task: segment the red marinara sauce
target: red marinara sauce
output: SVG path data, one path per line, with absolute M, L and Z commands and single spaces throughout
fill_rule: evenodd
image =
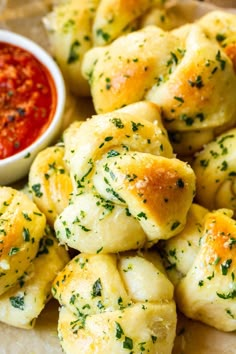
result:
M 57 99 L 55 85 L 50 73 L 46 67 L 35 57 L 31 53 L 24 49 L 8 43 L 0 42 L 0 159 L 4 159 L 13 155 L 21 151 L 33 143 L 43 133 L 50 123 L 53 117 L 56 107 Z

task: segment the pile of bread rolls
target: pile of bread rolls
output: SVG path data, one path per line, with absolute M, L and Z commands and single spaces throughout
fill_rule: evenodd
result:
M 46 223 L 52 227 L 66 257 L 58 257 L 64 262 L 51 287 L 52 294 L 60 303 L 58 330 L 60 343 L 65 353 L 140 353 L 171 354 L 176 334 L 177 309 L 192 319 L 201 321 L 222 331 L 234 331 L 236 327 L 236 264 L 234 259 L 236 250 L 235 193 L 236 165 L 234 155 L 236 120 L 236 71 L 236 15 L 215 10 L 194 23 L 182 25 L 168 1 L 124 1 L 120 0 L 82 1 L 69 0 L 58 3 L 44 21 L 51 43 L 51 50 L 61 68 L 68 86 L 76 96 L 91 96 L 96 114 L 83 121 L 75 121 L 64 131 L 61 143 L 39 153 L 32 165 L 29 176 L 29 186 L 33 201 L 29 201 L 33 216 L 22 206 L 17 216 L 16 226 L 21 222 L 19 239 L 16 244 L 3 248 L 0 264 L 7 276 L 0 277 L 7 301 L 16 297 L 12 291 L 27 295 L 26 282 L 21 286 L 21 277 L 27 277 L 37 260 L 38 244 L 43 238 Z M 25 214 L 38 226 L 43 221 L 34 243 L 26 240 L 29 221 Z M 19 240 L 23 242 L 27 257 L 21 259 Z M 4 226 L 0 245 L 8 245 Z M 15 261 L 13 271 L 8 267 L 11 261 L 9 253 L 13 253 Z M 0 214 L 0 223 L 4 225 L 5 216 Z M 70 250 L 70 261 L 64 247 Z M 19 295 L 19 310 L 23 302 Z M 2 208 L 7 208 L 3 199 Z
M 187 215 L 192 203 L 195 192 L 195 174 L 188 163 L 175 158 L 165 129 L 162 124 L 158 107 L 152 103 L 142 101 L 103 115 L 95 115 L 83 122 L 75 122 L 65 132 L 63 138 L 64 146 L 55 146 L 39 153 L 32 165 L 29 176 L 29 186 L 32 191 L 34 200 L 46 214 L 50 206 L 51 214 L 50 219 L 55 218 L 54 225 L 56 235 L 60 243 L 78 253 L 58 275 L 53 284 L 53 295 L 60 303 L 61 307 L 58 324 L 59 339 L 65 352 L 74 353 L 80 351 L 84 353 L 105 352 L 122 353 L 129 352 L 171 353 L 175 337 L 176 323 L 176 308 L 173 296 L 174 288 L 168 279 L 158 252 L 153 250 L 153 245 L 176 235 L 185 227 Z M 34 192 L 36 185 L 40 185 L 41 196 Z M 66 201 L 65 191 L 71 187 L 70 195 Z M 64 209 L 60 212 L 59 208 L 64 202 Z
M 86 94 L 85 84 L 89 91 L 97 114 L 85 121 L 72 124 L 64 134 L 64 159 L 71 180 L 72 190 L 68 205 L 56 218 L 54 226 L 59 241 L 78 251 L 79 255 L 70 262 L 54 283 L 53 292 L 61 305 L 58 327 L 62 347 L 68 353 L 74 353 L 84 346 L 84 353 L 104 352 L 123 353 L 130 352 L 171 353 L 174 337 L 167 337 L 166 330 L 175 332 L 174 312 L 171 325 L 156 307 L 152 309 L 152 316 L 162 317 L 162 326 L 153 334 L 153 325 L 147 325 L 146 314 L 141 320 L 136 309 L 145 298 L 147 306 L 173 302 L 172 296 L 160 296 L 151 272 L 145 267 L 156 267 L 157 274 L 167 281 L 166 275 L 174 286 L 174 298 L 178 309 L 190 318 L 199 320 L 222 331 L 236 330 L 236 315 L 235 302 L 236 292 L 234 255 L 236 246 L 235 211 L 235 185 L 236 167 L 234 156 L 236 114 L 235 95 L 236 89 L 235 60 L 235 15 L 219 11 L 212 12 L 192 23 L 183 25 L 173 13 L 169 3 L 142 1 L 136 3 L 106 0 L 78 6 L 74 0 L 57 6 L 45 20 L 54 53 L 72 91 L 77 95 Z M 152 301 L 149 283 L 153 284 L 153 290 L 157 297 Z M 119 305 L 119 297 L 126 299 L 125 304 Z M 139 299 L 140 289 L 148 293 Z M 149 338 L 153 335 L 161 339 L 154 342 Z M 155 263 L 164 263 L 165 271 Z M 66 46 L 59 46 L 60 41 L 66 42 Z M 129 267 L 120 266 L 128 261 Z

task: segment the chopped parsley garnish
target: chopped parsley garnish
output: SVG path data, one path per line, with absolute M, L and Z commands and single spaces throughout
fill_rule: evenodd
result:
M 102 279 L 98 278 L 93 285 L 92 289 L 92 293 L 91 294 L 93 298 L 96 297 L 98 297 L 102 295 L 102 287 L 101 280 Z
M 24 304 L 25 306 L 24 300 L 24 296 L 22 295 L 18 295 L 20 296 L 13 296 L 9 298 L 10 302 L 13 307 L 23 311 L 24 309 Z

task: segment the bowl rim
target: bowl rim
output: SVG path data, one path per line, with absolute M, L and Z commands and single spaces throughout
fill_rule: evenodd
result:
M 4 29 L 0 29 L 0 42 L 3 42 L 14 45 L 27 51 L 33 55 L 39 62 L 45 66 L 51 75 L 52 80 L 53 80 L 57 96 L 57 100 L 56 107 L 53 117 L 47 129 L 30 145 L 23 150 L 15 154 L 3 159 L 0 159 L 0 168 L 21 159 L 25 159 L 31 156 L 31 152 L 39 149 L 43 142 L 48 139 L 53 135 L 59 124 L 62 125 L 62 118 L 65 107 L 66 95 L 65 83 L 61 72 L 58 65 L 50 54 L 41 46 L 29 38 L 15 32 L 6 30 Z

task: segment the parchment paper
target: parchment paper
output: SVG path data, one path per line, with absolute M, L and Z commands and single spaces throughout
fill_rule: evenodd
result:
M 57 335 L 58 304 L 55 300 L 51 300 L 39 317 L 33 330 L 22 330 L 0 323 L 0 354 L 62 354 Z M 177 333 L 173 354 L 236 354 L 236 333 L 226 333 L 220 332 L 203 324 L 185 318 L 183 315 L 179 314 Z M 50 10 L 54 0 L 0 0 L 0 28 L 4 28 L 24 35 L 32 39 L 50 52 L 47 36 L 41 21 L 42 17 Z M 188 22 L 193 21 L 209 11 L 216 9 L 211 3 L 183 0 L 176 1 L 176 11 Z M 76 99 L 68 94 L 67 105 L 67 114 L 64 124 L 64 128 L 74 119 L 83 119 L 90 116 L 93 112 L 93 108 L 90 99 Z M 236 6 L 236 1 L 217 1 L 222 5 Z M 227 9 L 227 11 L 235 11 L 235 9 Z

